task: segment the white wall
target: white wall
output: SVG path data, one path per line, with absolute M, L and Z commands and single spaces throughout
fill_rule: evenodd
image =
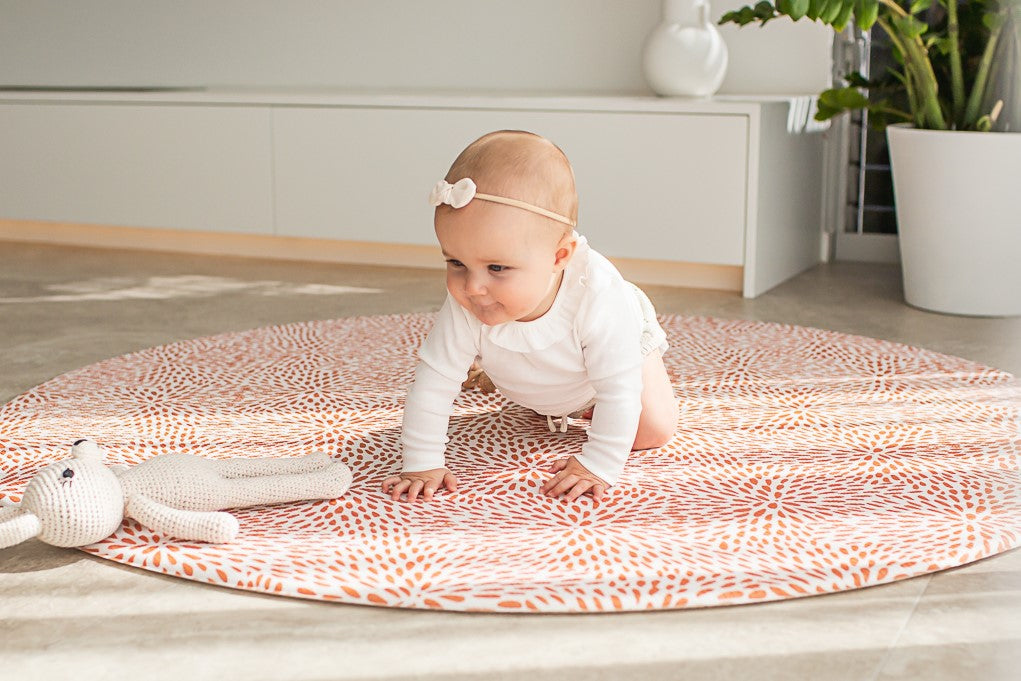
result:
M 323 86 L 347 88 L 460 89 L 573 93 L 587 92 L 648 93 L 640 71 L 641 42 L 660 16 L 658 0 L 199 0 L 0 0 L 0 85 L 154 85 Z M 831 31 L 823 26 L 775 21 L 767 29 L 723 27 L 730 54 L 730 67 L 722 93 L 803 93 L 825 88 L 829 77 Z M 715 0 L 713 17 L 745 3 L 740 0 Z

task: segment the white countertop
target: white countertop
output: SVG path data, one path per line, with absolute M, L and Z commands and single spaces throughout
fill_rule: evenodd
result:
M 682 113 L 749 114 L 764 105 L 802 106 L 814 95 L 730 95 L 707 98 L 660 97 L 651 95 L 598 93 L 557 94 L 463 91 L 424 91 L 345 90 L 329 88 L 261 88 L 193 87 L 27 88 L 22 86 L 0 87 L 0 103 L 90 103 L 285 106 L 360 107 L 371 108 L 504 109 L 555 111 L 602 111 Z

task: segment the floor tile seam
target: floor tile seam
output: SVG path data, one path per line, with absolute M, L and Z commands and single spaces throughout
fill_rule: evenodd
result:
M 931 585 L 932 575 L 928 575 L 924 577 L 925 581 L 925 587 L 919 591 L 901 625 L 890 644 L 887 648 L 882 658 L 877 665 L 873 674 L 867 681 L 878 681 L 883 672 L 887 666 L 895 650 L 897 649 L 917 611 L 920 604 Z

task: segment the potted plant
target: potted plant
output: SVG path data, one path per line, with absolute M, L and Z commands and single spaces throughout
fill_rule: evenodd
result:
M 852 109 L 868 109 L 872 123 L 886 127 L 890 150 L 906 300 L 910 305 L 941 312 L 971 315 L 1021 315 L 1021 0 L 777 0 L 776 4 L 764 1 L 724 14 L 719 23 L 764 24 L 783 15 L 795 21 L 805 18 L 829 25 L 839 32 L 852 21 L 864 31 L 878 24 L 891 40 L 897 66 L 873 81 L 854 73 L 845 75 L 846 85 L 819 94 L 817 120 L 824 120 Z

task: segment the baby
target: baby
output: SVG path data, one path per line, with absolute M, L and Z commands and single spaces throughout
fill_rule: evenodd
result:
M 540 492 L 572 501 L 586 493 L 598 502 L 620 475 L 630 451 L 664 445 L 674 434 L 679 410 L 661 357 L 668 345 L 647 296 L 627 281 L 575 231 L 578 202 L 572 167 L 561 150 L 543 137 L 520 131 L 499 131 L 481 137 L 464 150 L 432 192 L 435 231 L 447 264 L 447 298 L 419 352 L 420 361 L 406 400 L 401 441 L 403 449 L 403 471 L 382 481 L 383 491 L 396 500 L 430 500 L 438 489 L 457 490 L 457 476 L 443 465 L 448 422 L 466 374 L 482 369 L 506 398 L 546 416 L 550 429 L 566 431 L 568 417 L 592 416 L 587 440 L 578 455 L 556 461 Z

